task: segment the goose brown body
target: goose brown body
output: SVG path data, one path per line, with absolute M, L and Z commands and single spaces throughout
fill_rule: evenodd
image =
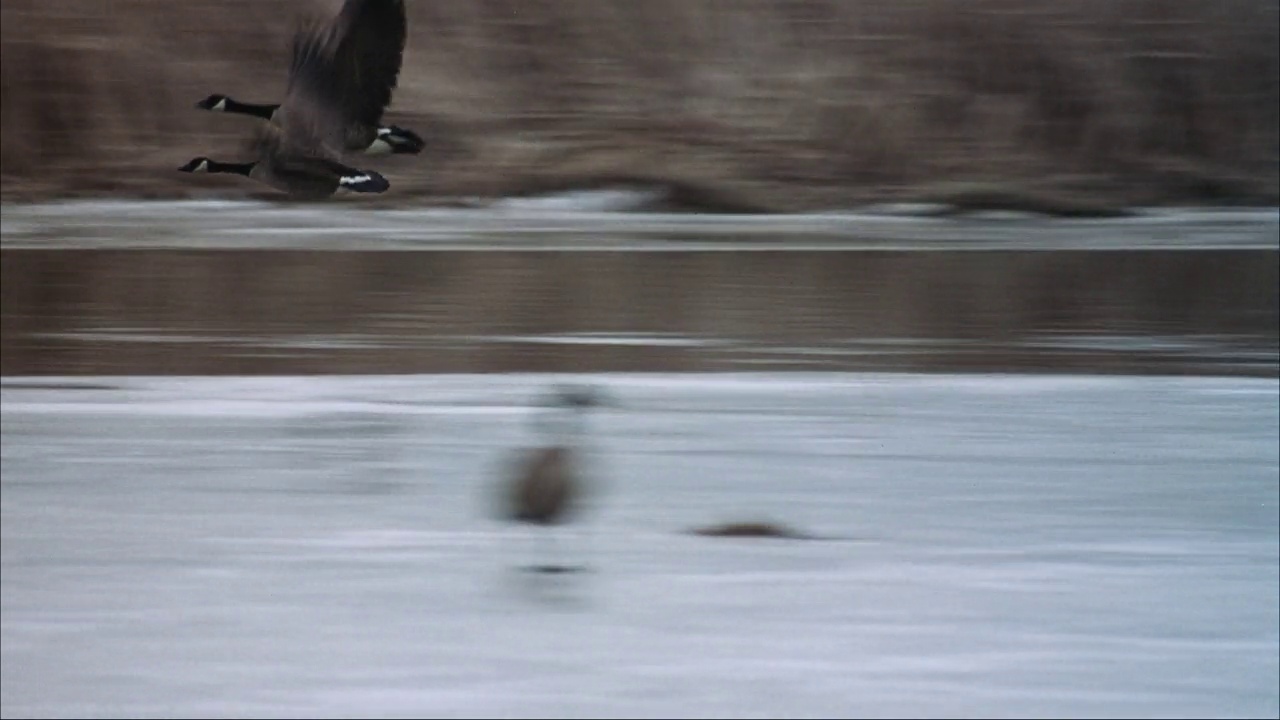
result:
M 561 446 L 536 449 L 526 457 L 512 488 L 510 515 L 515 521 L 546 525 L 560 523 L 570 518 L 579 488 L 579 481 L 575 472 L 575 459 L 572 449 Z
M 581 473 L 580 451 L 569 436 L 562 436 L 546 444 L 519 452 L 512 461 L 504 511 L 506 517 L 514 521 L 546 526 L 562 523 L 572 518 L 584 493 L 586 480 Z M 588 392 L 576 389 L 560 389 L 551 400 L 552 407 L 543 411 L 551 414 L 550 421 L 559 421 L 561 428 L 567 424 L 574 432 L 581 430 L 582 414 L 597 403 L 595 396 Z M 548 422 L 547 416 L 542 416 L 543 422 Z

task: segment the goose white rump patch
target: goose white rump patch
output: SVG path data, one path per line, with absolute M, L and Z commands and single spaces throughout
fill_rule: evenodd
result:
M 389 154 L 393 152 L 392 144 L 388 140 L 388 131 L 380 130 L 379 135 L 369 146 L 366 150 L 366 154 L 371 154 L 375 155 L 384 154 Z

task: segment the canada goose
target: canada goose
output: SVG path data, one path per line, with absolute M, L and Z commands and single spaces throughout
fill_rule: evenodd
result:
M 548 444 L 521 452 L 510 467 L 504 512 L 508 520 L 547 528 L 567 522 L 580 507 L 586 489 L 580 467 L 579 451 L 574 445 L 584 431 L 585 411 L 600 404 L 599 399 L 592 391 L 579 388 L 560 388 L 550 397 L 546 407 L 535 418 L 541 431 L 548 436 Z M 541 565 L 534 569 L 545 572 L 566 572 L 573 568 L 555 565 Z
M 393 125 L 368 125 L 356 120 L 348 128 L 344 148 L 345 152 L 360 152 L 371 155 L 394 154 L 418 154 L 425 146 L 425 141 L 413 131 Z M 196 107 L 212 111 L 251 115 L 273 122 L 276 114 L 281 105 L 277 104 L 259 104 L 243 103 L 224 95 L 214 94 L 199 102 Z
M 331 23 L 298 30 L 294 35 L 287 93 L 283 102 L 271 112 L 270 122 L 261 129 L 256 142 L 257 161 L 245 163 L 226 163 L 199 156 L 178 170 L 188 172 L 238 173 L 259 180 L 291 194 L 308 197 L 326 197 L 342 187 L 360 192 L 383 192 L 390 186 L 380 174 L 351 167 L 339 161 L 345 149 L 369 148 L 379 142 L 389 143 L 378 124 L 397 81 L 405 35 L 404 0 L 346 0 L 341 12 Z
M 346 0 L 342 12 L 327 26 L 316 31 L 329 36 L 323 41 L 330 44 L 326 49 L 334 55 L 334 68 L 341 74 L 340 88 L 359 97 L 359 105 L 347 116 L 342 146 L 346 152 L 362 152 L 370 154 L 402 153 L 417 154 L 426 144 L 415 132 L 392 125 L 381 126 L 382 115 L 396 87 L 407 37 L 407 22 L 403 0 Z M 259 104 L 243 103 L 222 94 L 213 94 L 197 103 L 195 107 L 212 111 L 249 115 L 279 123 L 282 107 L 288 104 Z
M 300 198 L 321 198 L 330 196 L 341 188 L 363 193 L 380 193 L 389 188 L 389 182 L 378 173 L 349 167 L 327 158 L 295 153 L 281 148 L 279 141 L 271 141 L 269 150 L 265 150 L 258 161 L 240 163 L 220 162 L 204 157 L 196 157 L 178 170 L 184 172 L 197 173 L 201 172 L 239 174 L 259 181 Z

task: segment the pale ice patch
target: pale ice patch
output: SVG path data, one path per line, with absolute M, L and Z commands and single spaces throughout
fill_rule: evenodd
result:
M 497 210 L 542 211 L 579 211 L 598 212 L 639 210 L 651 207 L 665 197 L 666 192 L 659 188 L 617 188 L 613 189 L 581 190 L 522 197 L 501 199 L 490 203 L 490 207 Z
M 1208 248 L 1275 249 L 1280 215 L 1273 209 L 1243 209 L 1225 213 L 1194 210 L 1105 220 L 1023 219 L 947 219 L 851 211 L 778 215 L 735 215 L 633 211 L 645 191 L 586 191 L 539 199 L 507 199 L 489 207 L 396 209 L 294 205 L 248 201 L 85 201 L 36 204 L 4 204 L 4 247 L 329 247 L 345 227 L 356 240 L 342 245 L 362 249 L 431 248 L 542 251 L 573 248 L 648 251 L 694 250 L 713 251 L 900 249 L 917 250 Z

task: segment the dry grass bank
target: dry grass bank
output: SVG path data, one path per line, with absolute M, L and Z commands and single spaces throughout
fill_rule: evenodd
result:
M 1266 0 L 749 0 L 409 0 L 411 34 L 404 72 L 389 120 L 423 130 L 432 145 L 423 157 L 374 160 L 394 183 L 383 203 L 420 204 L 458 195 L 490 196 L 628 180 L 675 184 L 688 205 L 791 210 L 877 200 L 919 198 L 1092 212 L 1133 203 L 1231 202 L 1274 203 L 1280 195 L 1280 2 Z M 311 0 L 4 0 L 0 25 L 3 200 L 92 194 L 141 196 L 260 195 L 262 189 L 230 178 L 189 178 L 173 170 L 194 155 L 239 155 L 251 121 L 195 111 L 192 103 L 213 91 L 265 102 L 283 94 L 288 32 Z

